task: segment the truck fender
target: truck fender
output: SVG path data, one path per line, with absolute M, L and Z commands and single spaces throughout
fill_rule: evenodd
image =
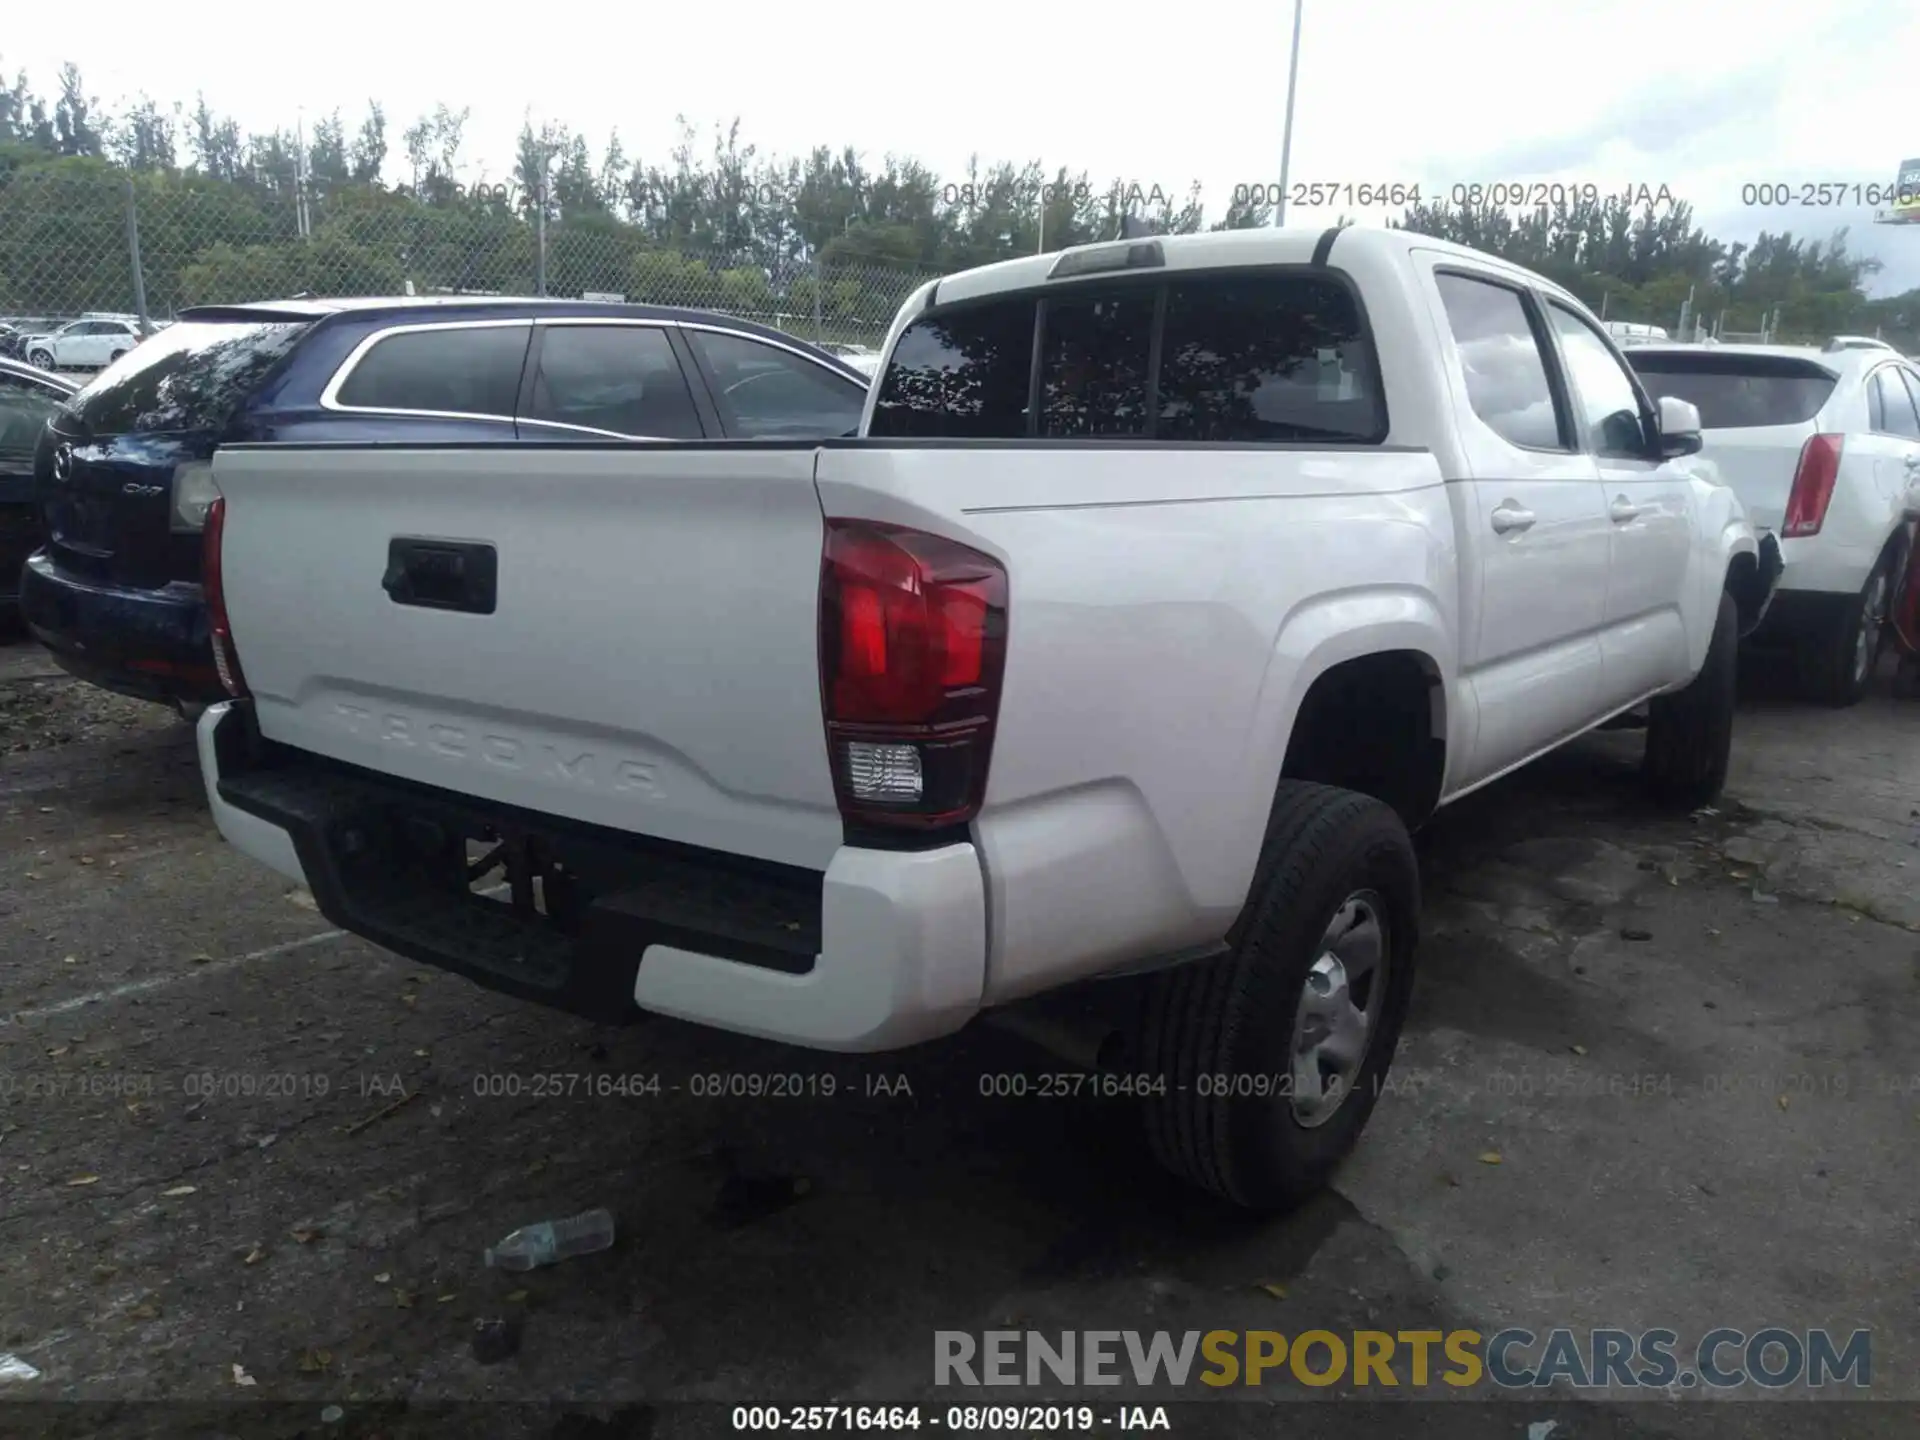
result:
M 1231 876 L 1234 892 L 1243 901 L 1250 884 L 1298 714 L 1315 681 L 1341 663 L 1390 652 L 1410 652 L 1422 659 L 1435 684 L 1439 724 L 1446 741 L 1449 767 L 1466 751 L 1472 736 L 1460 733 L 1472 721 L 1473 707 L 1456 705 L 1457 648 L 1450 619 L 1434 595 L 1417 587 L 1379 587 L 1318 594 L 1296 607 L 1278 628 L 1239 765 L 1245 801 L 1221 832 L 1222 843 L 1228 847 L 1214 873 Z

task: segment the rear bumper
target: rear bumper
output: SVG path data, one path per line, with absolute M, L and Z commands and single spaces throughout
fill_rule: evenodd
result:
M 219 831 L 234 847 L 311 889 L 321 912 L 334 924 L 415 961 L 459 973 L 489 988 L 606 1023 L 626 1023 L 646 1011 L 811 1048 L 855 1052 L 895 1049 L 953 1032 L 979 1011 L 985 986 L 986 922 L 983 872 L 971 843 L 911 853 L 841 847 L 824 874 L 765 864 L 524 812 L 328 761 L 260 740 L 246 702 L 216 704 L 200 719 L 197 742 L 208 798 Z M 540 860 L 550 919 L 534 912 L 531 878 L 511 884 L 525 904 L 473 895 L 466 886 L 467 841 L 483 835 Z M 572 902 L 553 886 L 557 871 L 579 892 Z
M 178 581 L 155 591 L 118 588 L 84 580 L 58 568 L 44 549 L 28 557 L 20 575 L 19 609 L 30 630 L 64 669 L 102 688 L 145 700 L 207 704 L 226 698 L 213 666 L 207 619 L 200 586 Z

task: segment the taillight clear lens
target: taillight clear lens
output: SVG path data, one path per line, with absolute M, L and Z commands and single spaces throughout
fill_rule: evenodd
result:
M 823 554 L 820 614 L 822 694 L 830 756 L 843 815 L 884 824 L 925 828 L 965 823 L 977 812 L 984 789 L 1003 668 L 1007 615 L 1007 575 L 999 560 L 969 547 L 917 530 L 860 521 L 829 520 Z
M 223 688 L 234 698 L 246 698 L 248 691 L 233 642 L 225 598 L 222 556 L 226 503 L 217 494 L 207 508 L 202 535 L 202 589 L 207 607 L 215 668 Z
M 1782 534 L 1789 538 L 1812 536 L 1820 532 L 1833 495 L 1843 449 L 1844 435 L 1835 434 L 1815 434 L 1804 443 L 1783 518 Z
M 171 527 L 175 533 L 203 533 L 208 511 L 220 493 L 214 481 L 212 465 L 207 461 L 176 464 L 172 477 L 172 504 Z

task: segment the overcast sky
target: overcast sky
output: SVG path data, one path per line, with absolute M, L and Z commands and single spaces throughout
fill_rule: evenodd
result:
M 0 33 L 0 69 L 23 69 L 48 94 L 61 61 L 79 62 L 90 91 L 112 107 L 140 92 L 190 103 L 195 92 L 256 130 L 341 108 L 351 128 L 374 97 L 389 115 L 390 179 L 402 154 L 399 132 L 437 101 L 469 109 L 464 180 L 504 178 L 523 117 L 566 122 L 599 149 L 617 126 L 629 156 L 665 163 L 679 113 L 704 128 L 737 115 L 761 153 L 800 153 L 818 142 L 913 158 L 956 176 L 971 155 L 1130 176 L 1179 196 L 1196 180 L 1215 219 L 1238 184 L 1278 177 L 1292 5 L 1205 0 L 1142 7 L 973 0 L 963 6 L 617 5 L 591 0 L 484 7 L 339 0 L 291 9 L 214 0 L 157 12 L 148 0 L 89 0 L 83 8 L 15 2 Z M 1295 182 L 1420 183 L 1430 198 L 1458 182 L 1553 180 L 1670 188 L 1718 238 L 1747 239 L 1763 227 L 1817 235 L 1851 224 L 1853 245 L 1884 262 L 1877 293 L 1920 287 L 1920 228 L 1873 225 L 1871 207 L 1743 207 L 1744 183 L 1840 181 L 1890 185 L 1903 158 L 1920 157 L 1920 107 L 1913 103 L 1913 57 L 1920 52 L 1920 6 L 1841 0 L 1810 6 L 1691 0 L 1603 0 L 1559 5 L 1517 0 L 1306 0 L 1291 174 Z M 1330 222 L 1331 210 L 1290 212 L 1289 222 Z

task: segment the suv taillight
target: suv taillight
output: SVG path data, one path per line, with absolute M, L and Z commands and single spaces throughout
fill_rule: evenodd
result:
M 225 599 L 222 569 L 222 547 L 225 509 L 224 498 L 216 496 L 207 507 L 202 538 L 203 549 L 202 586 L 208 613 L 215 667 L 223 687 L 235 698 L 247 698 L 248 692 L 232 637 Z
M 1844 436 L 1836 433 L 1814 434 L 1803 444 L 1784 515 L 1783 535 L 1788 538 L 1812 536 L 1819 533 L 1832 497 L 1841 458 Z
M 823 548 L 819 620 L 822 700 L 829 756 L 842 817 L 883 826 L 926 829 L 965 824 L 977 814 L 984 792 L 1002 681 L 1007 630 L 1007 573 L 999 561 L 969 547 L 917 530 L 871 522 L 829 519 Z

